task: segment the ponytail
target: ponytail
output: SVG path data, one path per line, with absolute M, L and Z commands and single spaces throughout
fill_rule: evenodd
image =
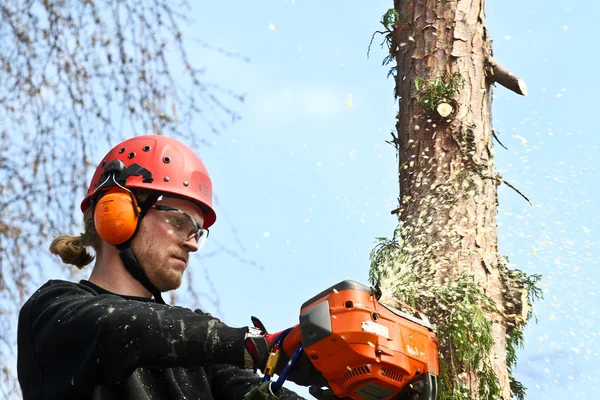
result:
M 93 218 L 93 212 L 89 208 L 84 214 L 84 220 L 85 232 L 79 236 L 63 235 L 59 236 L 53 240 L 49 248 L 51 253 L 60 256 L 64 263 L 73 265 L 80 269 L 91 263 L 96 258 L 89 252 L 87 247 L 91 247 L 97 252 L 101 246 L 101 241 L 96 231 Z

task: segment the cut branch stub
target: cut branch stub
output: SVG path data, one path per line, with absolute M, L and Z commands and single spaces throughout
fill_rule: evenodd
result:
M 444 101 L 440 101 L 442 102 L 437 103 L 435 107 L 435 110 L 438 116 L 442 118 L 447 118 L 451 116 L 454 112 L 455 110 L 452 104 L 448 102 Z
M 490 71 L 490 77 L 491 81 L 496 82 L 508 89 L 518 94 L 525 96 L 527 95 L 527 91 L 526 84 L 524 80 L 516 76 L 511 72 L 507 69 L 501 65 L 491 56 L 488 60 Z

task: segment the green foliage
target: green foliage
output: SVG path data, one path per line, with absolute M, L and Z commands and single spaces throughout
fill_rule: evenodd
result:
M 453 378 L 449 369 L 445 362 L 441 358 L 439 361 L 439 374 L 438 386 L 439 384 L 438 391 L 438 400 L 454 400 L 451 394 L 451 390 L 448 390 L 453 386 L 448 384 Z M 458 383 L 460 384 L 460 380 Z
M 447 73 L 443 75 L 430 80 L 426 80 L 420 77 L 415 77 L 416 97 L 417 102 L 424 108 L 431 112 L 435 112 L 435 106 L 441 101 L 450 102 L 453 100 L 456 93 L 464 84 L 464 78 L 458 73 L 447 74 Z
M 511 391 L 518 400 L 524 400 L 527 389 L 523 384 L 515 379 L 513 375 L 513 370 L 517 362 L 517 350 L 523 348 L 524 340 L 524 336 L 523 325 L 516 325 L 507 332 L 506 354 L 506 359 L 509 375 Z M 538 285 L 541 280 L 541 275 L 537 274 L 527 275 L 523 271 L 513 270 L 510 274 L 510 278 L 514 286 L 521 287 L 527 291 L 527 301 L 529 308 L 526 316 L 525 323 L 535 316 L 532 305 L 534 301 L 539 300 L 543 298 L 543 293 L 541 289 Z M 508 257 L 504 258 L 508 261 Z
M 524 333 L 522 327 L 518 326 L 513 329 L 512 331 L 507 334 L 507 340 L 506 349 L 507 353 L 506 360 L 509 373 L 509 378 L 511 390 L 514 396 L 521 400 L 523 400 L 525 396 L 527 388 L 514 378 L 513 373 L 513 369 L 516 365 L 517 359 L 517 349 L 523 348 L 524 338 Z
M 369 57 L 370 49 L 373 41 L 376 34 L 384 35 L 384 39 L 381 45 L 382 48 L 385 43 L 388 49 L 388 54 L 384 59 L 382 63 L 384 67 L 395 60 L 395 52 L 391 50 L 396 46 L 393 45 L 394 37 L 393 31 L 398 28 L 398 24 L 403 24 L 398 13 L 394 8 L 389 8 L 384 14 L 380 22 L 384 28 L 384 32 L 377 31 L 373 34 L 367 50 L 367 57 Z M 388 77 L 395 74 L 397 67 L 392 67 L 388 73 Z
M 526 275 L 523 271 L 519 271 L 519 282 L 523 285 L 527 292 L 527 299 L 529 307 L 529 311 L 527 317 L 527 322 L 530 318 L 535 317 L 532 305 L 534 301 L 543 299 L 543 292 L 539 285 L 543 276 L 539 274 Z M 537 317 L 536 320 L 537 323 Z
M 399 226 L 394 231 L 392 238 L 380 237 L 376 238 L 376 246 L 371 252 L 371 265 L 381 266 L 387 261 L 392 259 L 392 255 L 399 247 L 399 243 L 398 239 L 399 235 Z M 381 281 L 383 277 L 382 274 L 386 270 L 382 268 L 375 268 L 371 267 L 369 271 L 369 281 L 374 284 Z
M 524 400 L 526 394 L 527 388 L 518 381 L 511 376 L 509 378 L 511 391 L 514 397 L 515 397 L 519 400 Z
M 445 371 L 443 375 L 441 373 L 438 390 L 438 400 L 471 400 L 470 391 L 468 387 L 457 374 L 452 374 L 444 365 Z M 441 367 L 444 363 L 440 361 L 440 370 L 441 372 Z
M 478 394 L 480 399 L 494 399 L 498 398 L 501 392 L 501 388 L 497 377 L 492 368 L 491 364 L 488 362 L 484 362 L 481 370 L 478 374 Z
M 522 327 L 515 327 L 507 336 L 507 365 L 510 370 L 516 365 L 517 359 L 516 351 L 523 347 L 524 339 L 524 335 Z
M 439 300 L 446 304 L 450 307 L 448 324 L 443 328 L 445 336 L 455 345 L 457 358 L 469 365 L 476 366 L 482 362 L 486 354 L 491 348 L 493 341 L 491 326 L 485 315 L 484 309 L 493 310 L 494 306 L 492 301 L 482 293 L 473 280 L 465 275 L 458 280 L 454 280 L 446 287 L 442 287 L 440 291 Z
M 459 278 L 439 287 L 435 296 L 436 300 L 429 308 L 429 314 L 432 320 L 436 322 L 441 347 L 450 349 L 451 359 L 445 361 L 448 365 L 447 369 L 451 372 L 450 376 L 441 377 L 441 393 L 447 393 L 448 398 L 459 398 L 472 399 L 473 395 L 460 377 L 478 370 L 479 391 L 481 399 L 490 399 L 500 394 L 500 389 L 498 380 L 490 366 L 489 359 L 493 343 L 492 326 L 485 313 L 495 311 L 495 306 L 492 300 L 484 294 L 470 275 L 464 273 Z
M 483 292 L 472 275 L 465 273 L 459 276 L 436 283 L 433 278 L 433 269 L 437 266 L 423 259 L 416 268 L 408 248 L 401 235 L 400 227 L 396 227 L 392 239 L 378 238 L 370 256 L 371 260 L 370 279 L 372 284 L 376 284 L 382 280 L 392 283 L 391 294 L 395 298 L 404 302 L 422 311 L 428 316 L 434 327 L 438 336 L 440 349 L 439 367 L 440 371 L 438 400 L 488 400 L 500 398 L 502 390 L 498 378 L 493 370 L 491 357 L 494 340 L 489 314 L 500 312 L 493 300 Z M 517 359 L 516 350 L 524 345 L 523 324 L 510 328 L 507 337 L 507 363 L 509 370 L 510 387 L 513 395 L 520 399 L 524 398 L 526 388 L 512 377 L 512 368 L 516 365 Z M 541 278 L 538 274 L 529 276 L 521 271 L 511 271 L 511 283 L 527 290 L 527 299 L 530 304 L 543 295 L 538 285 Z M 477 381 L 477 393 L 473 393 L 468 383 L 474 377 Z M 527 320 L 534 316 L 529 310 Z
M 393 31 L 395 23 L 400 19 L 398 12 L 393 8 L 389 8 L 383 16 L 381 22 L 387 31 Z

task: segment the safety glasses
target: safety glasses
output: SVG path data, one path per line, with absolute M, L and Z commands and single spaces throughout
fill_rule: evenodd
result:
M 190 215 L 176 208 L 162 205 L 155 205 L 151 208 L 161 212 L 160 216 L 171 229 L 174 235 L 183 241 L 187 241 L 193 238 L 200 248 L 203 246 L 209 234 L 209 230 L 200 226 Z

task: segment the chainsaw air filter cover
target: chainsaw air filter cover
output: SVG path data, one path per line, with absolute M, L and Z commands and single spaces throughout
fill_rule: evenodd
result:
M 412 315 L 379 303 L 374 289 L 354 281 L 346 280 L 331 287 L 304 303 L 301 308 L 300 323 L 304 350 L 317 370 L 321 372 L 337 396 L 342 398 L 346 396 L 354 399 L 377 400 L 392 399 L 401 392 L 420 392 L 422 400 L 435 400 L 437 392 L 438 360 L 438 340 L 426 318 L 420 314 Z

